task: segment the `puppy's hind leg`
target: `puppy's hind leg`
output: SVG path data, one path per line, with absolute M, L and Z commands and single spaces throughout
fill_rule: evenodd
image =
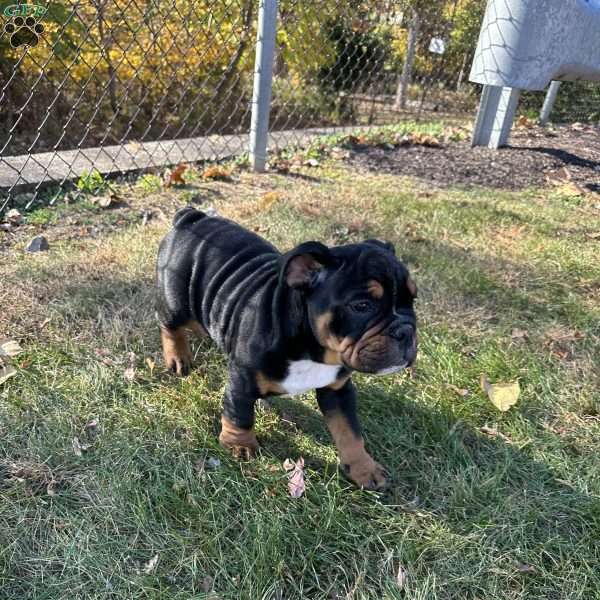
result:
M 166 367 L 179 376 L 185 376 L 189 374 L 192 362 L 192 355 L 185 326 L 181 326 L 172 330 L 162 325 L 160 327 L 164 359 Z

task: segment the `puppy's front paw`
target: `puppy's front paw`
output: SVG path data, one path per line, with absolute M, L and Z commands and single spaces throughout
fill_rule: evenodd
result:
M 358 487 L 370 490 L 376 490 L 380 491 L 385 489 L 389 484 L 387 473 L 384 467 L 375 461 L 367 454 L 366 454 L 358 460 L 350 464 L 344 464 L 343 469 L 346 474 Z
M 255 433 L 252 429 L 244 429 L 237 426 L 225 417 L 222 417 L 222 430 L 219 437 L 219 441 L 222 446 L 230 450 L 235 457 L 245 460 L 249 460 L 255 456 L 258 450 L 259 446 Z
M 258 444 L 252 446 L 234 445 L 226 445 L 221 441 L 221 445 L 229 449 L 234 457 L 243 460 L 249 460 L 255 457 L 259 447 Z

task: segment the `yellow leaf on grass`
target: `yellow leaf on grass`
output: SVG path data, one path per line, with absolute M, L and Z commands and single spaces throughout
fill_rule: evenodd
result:
M 265 211 L 271 208 L 275 203 L 279 201 L 280 197 L 277 191 L 269 191 L 264 194 L 260 199 L 258 203 L 258 207 L 260 211 Z
M 489 382 L 486 374 L 481 374 L 481 386 L 488 396 L 490 400 L 500 411 L 504 412 L 508 411 L 511 407 L 517 403 L 520 393 L 520 387 L 518 381 L 506 383 L 497 383 L 493 384 Z
M 556 191 L 563 196 L 572 197 L 581 197 L 585 195 L 585 190 L 580 186 L 574 182 L 568 181 L 557 187 Z

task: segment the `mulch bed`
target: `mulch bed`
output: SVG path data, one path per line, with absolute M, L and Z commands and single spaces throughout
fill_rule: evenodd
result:
M 482 147 L 471 148 L 469 140 L 445 143 L 439 148 L 416 145 L 401 146 L 392 150 L 373 146 L 356 146 L 347 161 L 358 169 L 411 176 L 424 179 L 440 187 L 455 186 L 483 186 L 501 189 L 514 190 L 543 186 L 553 181 L 569 181 L 587 191 L 600 192 L 600 127 L 575 124 L 546 130 L 539 127 L 528 129 L 515 128 L 510 139 L 510 146 L 496 151 Z

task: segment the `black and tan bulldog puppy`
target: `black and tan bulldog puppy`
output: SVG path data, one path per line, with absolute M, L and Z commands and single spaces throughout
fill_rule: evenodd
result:
M 383 375 L 396 372 L 414 363 L 417 354 L 416 321 L 413 303 L 417 290 L 404 265 L 396 259 L 392 245 L 376 240 L 330 248 L 318 242 L 305 242 L 284 255 L 261 237 L 224 218 L 210 217 L 190 207 L 176 213 L 174 226 L 161 243 L 158 258 L 158 314 L 166 366 L 179 375 L 187 375 L 192 364 L 186 329 L 209 335 L 229 358 L 229 380 L 224 399 L 220 443 L 239 455 L 252 456 L 259 446 L 253 429 L 255 400 L 273 394 L 299 394 L 315 388 L 317 401 L 335 441 L 344 470 L 358 486 L 378 490 L 386 485 L 385 470 L 366 452 L 356 411 L 356 392 L 351 380 L 353 371 Z

